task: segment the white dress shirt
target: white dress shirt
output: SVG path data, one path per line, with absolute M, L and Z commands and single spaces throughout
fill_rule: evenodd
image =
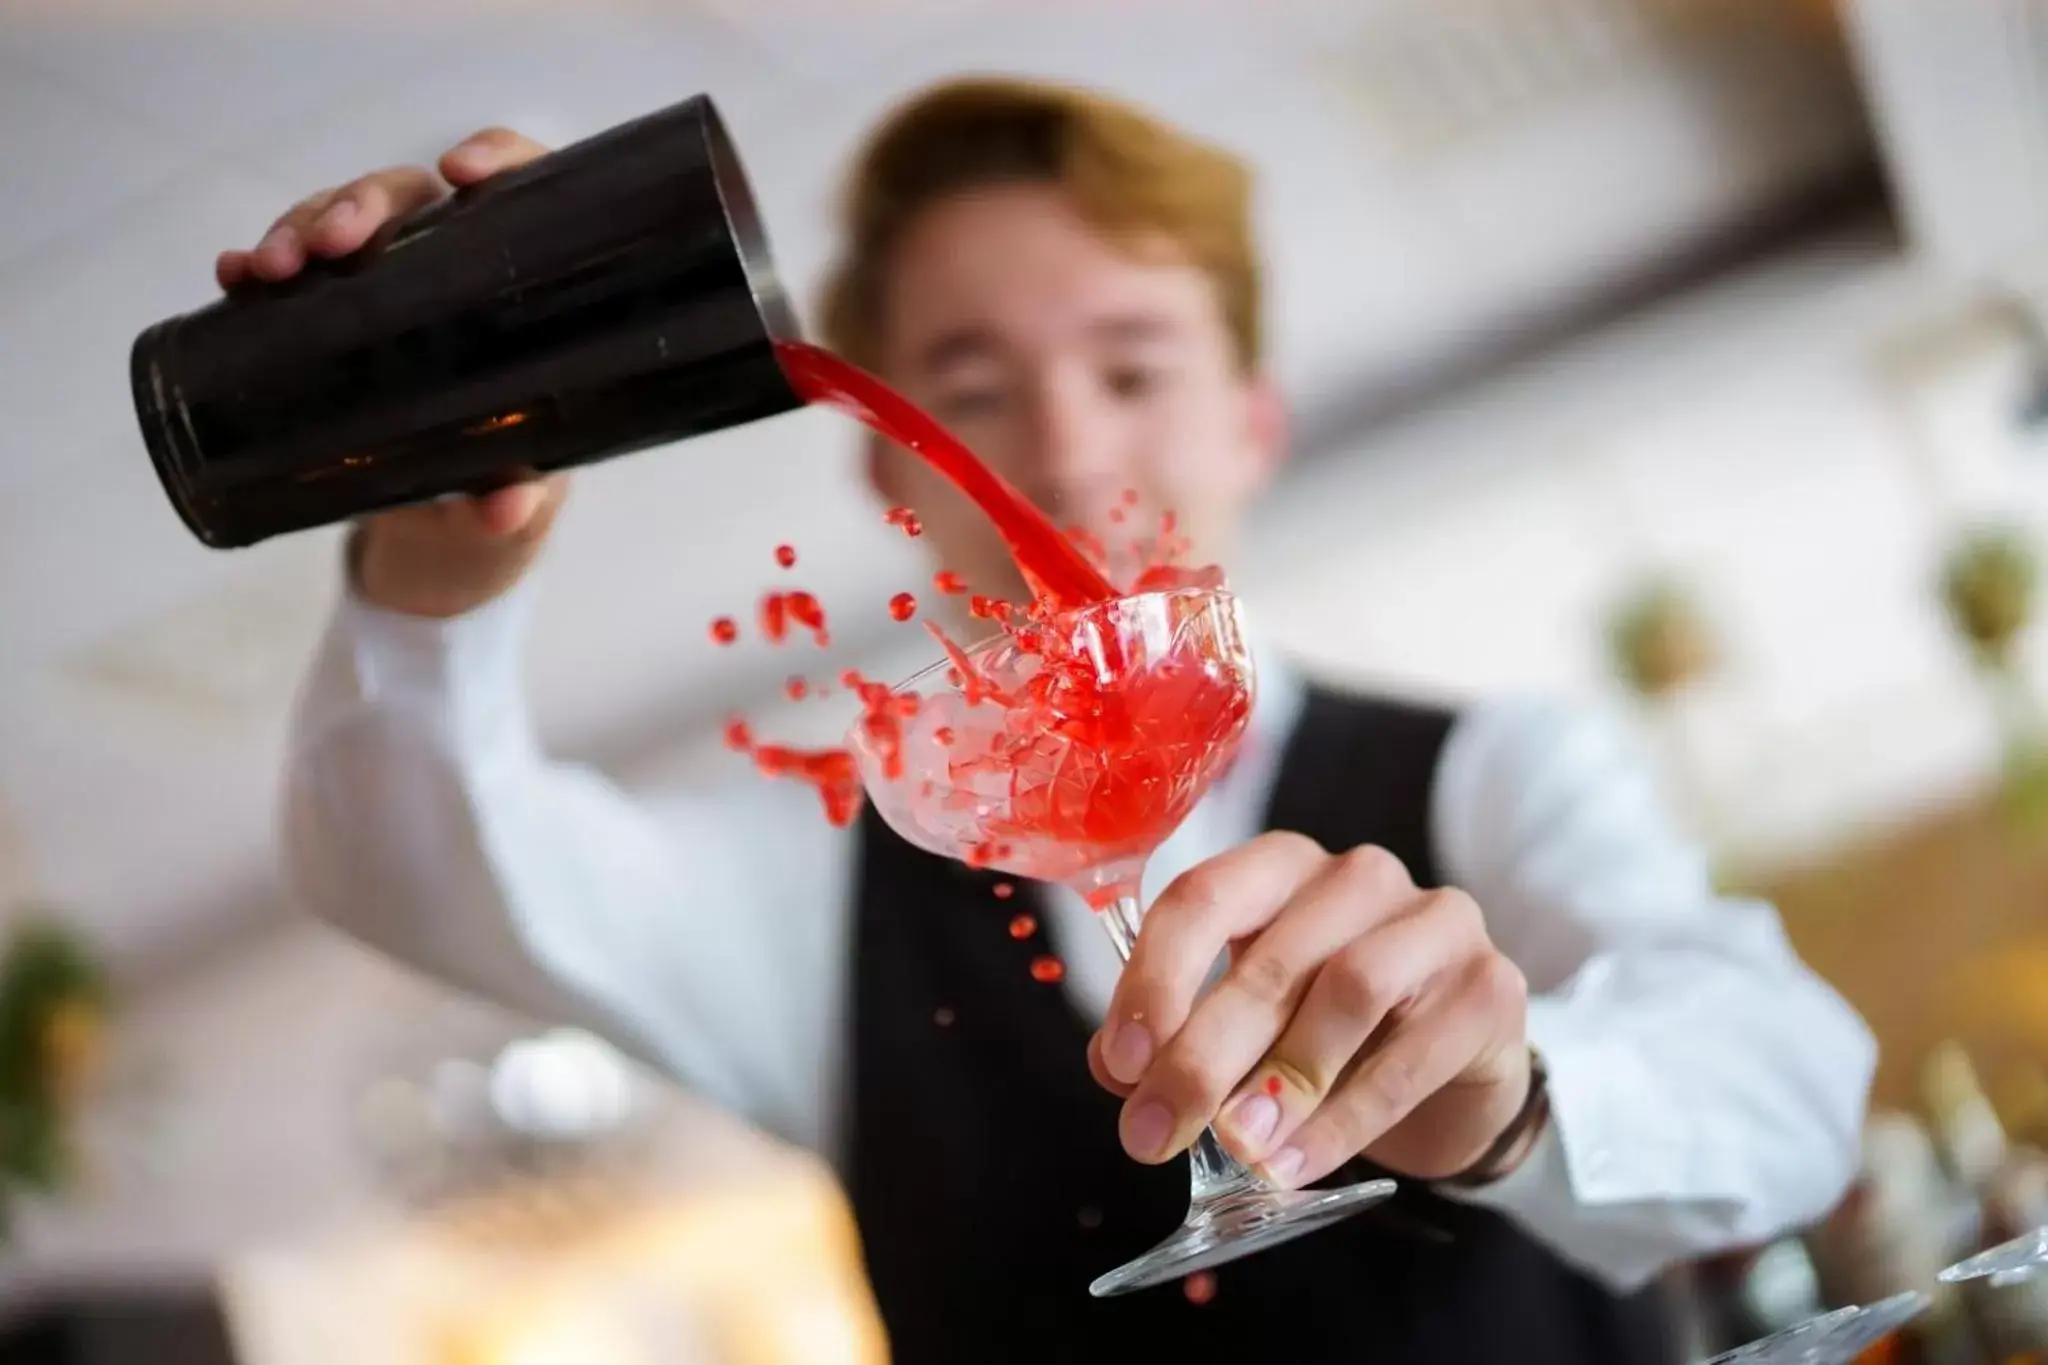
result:
M 854 832 L 828 826 L 807 788 L 757 777 L 736 756 L 733 779 L 712 789 L 622 791 L 596 772 L 551 761 L 539 748 L 521 681 L 525 597 L 518 593 L 447 622 L 394 616 L 345 596 L 300 703 L 286 784 L 284 845 L 294 895 L 343 931 L 459 986 L 537 1016 L 588 1025 L 769 1131 L 834 1157 L 847 1046 Z M 1549 1065 L 1553 1121 L 1534 1154 L 1507 1180 L 1460 1196 L 1502 1210 L 1572 1263 L 1626 1290 L 1682 1259 L 1763 1240 L 1822 1216 L 1853 1176 L 1875 1048 L 1859 1018 L 1794 956 L 1771 906 L 1717 895 L 1701 852 L 1676 834 L 1622 728 L 1550 705 L 1483 703 L 1460 716 L 1439 763 L 1432 816 L 1441 875 L 1482 905 L 1493 940 L 1530 981 L 1529 1036 Z M 1256 834 L 1304 689 L 1281 661 L 1260 655 L 1261 693 L 1241 759 L 1152 862 L 1148 888 Z M 1075 896 L 1051 891 L 1046 929 L 1069 967 L 1063 987 L 1091 1019 L 1105 1012 L 1119 966 L 1108 939 Z

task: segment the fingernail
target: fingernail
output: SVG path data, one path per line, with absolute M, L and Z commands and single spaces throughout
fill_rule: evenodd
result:
M 1172 1133 L 1172 1115 L 1164 1106 L 1157 1103 L 1147 1103 L 1131 1112 L 1124 1125 L 1125 1145 L 1135 1156 L 1148 1157 L 1160 1155 Z
M 1269 1183 L 1280 1186 L 1289 1186 L 1302 1167 L 1305 1155 L 1297 1148 L 1287 1146 L 1263 1164 L 1263 1174 Z
M 335 201 L 321 214 L 317 226 L 317 230 L 328 231 L 336 230 L 346 226 L 357 212 L 357 206 L 352 199 L 344 198 Z
M 1276 1128 L 1280 1117 L 1279 1105 L 1275 1099 L 1265 1093 L 1253 1093 L 1240 1101 L 1234 1108 L 1228 1121 L 1233 1132 L 1243 1143 L 1256 1147 L 1269 1139 Z
M 1103 1061 L 1110 1074 L 1121 1083 L 1134 1084 L 1141 1078 L 1151 1055 L 1152 1046 L 1148 1031 L 1134 1022 L 1120 1021 L 1113 1026 L 1103 1052 Z

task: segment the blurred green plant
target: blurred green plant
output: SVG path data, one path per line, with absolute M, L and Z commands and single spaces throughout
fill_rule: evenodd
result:
M 2048 828 L 2048 724 L 2044 724 L 2040 703 L 2023 668 L 2019 643 L 2032 623 L 2039 591 L 2039 560 L 2030 536 L 2012 527 L 1980 526 L 1963 534 L 1942 566 L 1941 594 L 1950 621 L 1965 641 L 1991 686 L 2005 750 L 2003 796 L 2011 816 L 2026 829 Z
M 105 971 L 84 939 L 46 917 L 27 916 L 12 927 L 0 952 L 0 1239 L 7 1234 L 15 1201 L 25 1192 L 54 1193 L 64 1189 L 75 1173 L 70 1134 L 78 1103 L 102 1055 L 109 996 Z
M 1647 582 L 1622 600 L 1608 627 L 1608 645 L 1611 662 L 1624 681 L 1638 695 L 1649 700 L 1663 699 L 1684 689 L 1712 668 L 1718 655 L 1712 633 L 1693 596 L 1680 584 L 1667 578 Z
M 1943 570 L 1942 595 L 1951 621 L 1968 642 L 1982 665 L 1999 670 L 2012 664 L 2015 645 L 2031 620 L 2038 583 L 2038 565 L 2033 548 L 2026 536 L 2010 528 L 1990 527 L 1968 532 L 1950 553 Z

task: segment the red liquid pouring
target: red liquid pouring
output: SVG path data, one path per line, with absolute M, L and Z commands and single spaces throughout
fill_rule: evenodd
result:
M 883 780 L 915 790 L 919 803 L 952 801 L 976 771 L 1001 779 L 1010 790 L 1006 809 L 958 852 L 971 867 L 1024 860 L 1057 877 L 1060 864 L 1145 851 L 1184 817 L 1207 782 L 1205 754 L 1235 737 L 1250 707 L 1246 688 L 1210 669 L 1197 649 L 1150 658 L 1129 669 L 1114 637 L 1088 634 L 1093 646 L 1050 625 L 1053 619 L 1115 602 L 1117 587 L 1089 559 L 1109 560 L 1100 542 L 1085 533 L 1064 533 L 941 426 L 875 377 L 828 353 L 800 343 L 778 342 L 778 356 L 793 387 L 808 401 L 841 410 L 918 455 L 975 501 L 1004 539 L 1036 598 L 1027 608 L 971 595 L 970 614 L 1001 626 L 1012 655 L 1034 661 L 1026 676 L 999 683 L 930 622 L 926 623 L 947 654 L 957 702 L 1001 709 L 1001 735 L 960 755 L 941 790 L 931 774 L 904 772 L 904 724 L 917 716 L 921 700 L 849 673 L 841 679 L 863 704 L 855 729 L 863 748 L 880 760 Z M 847 824 L 858 812 L 862 790 L 852 754 L 845 750 L 801 751 L 759 743 L 737 722 L 727 738 L 767 775 L 798 778 L 818 789 L 832 823 Z M 1220 584 L 1220 573 L 1175 568 L 1172 561 L 1184 546 L 1168 517 L 1157 541 L 1144 544 L 1137 591 Z M 827 642 L 823 609 L 807 591 L 770 592 L 760 605 L 762 635 L 780 643 L 794 625 Z M 885 520 L 912 536 L 922 531 L 914 511 L 896 507 Z M 1032 965 L 1039 981 L 1057 981 L 1064 969 L 1057 959 L 1044 956 Z M 944 595 L 969 592 L 959 576 L 943 569 L 932 582 Z M 889 612 L 900 622 L 916 611 L 908 593 L 892 598 Z M 942 748 L 952 743 L 953 728 L 941 725 L 932 733 Z M 777 562 L 788 568 L 795 553 L 778 546 Z M 1140 501 L 1130 492 L 1118 511 Z
M 1116 589 L 1084 558 L 1037 508 L 975 457 L 967 447 L 900 394 L 867 372 L 828 352 L 801 342 L 779 341 L 775 345 L 779 361 L 794 390 L 808 402 L 837 408 L 918 455 L 974 501 L 996 526 L 1035 594 L 1059 610 L 1072 609 L 1116 596 Z

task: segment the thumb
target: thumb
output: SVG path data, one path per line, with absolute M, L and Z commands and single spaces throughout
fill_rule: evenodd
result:
M 498 538 L 517 536 L 544 528 L 546 517 L 560 501 L 563 485 L 559 477 L 541 481 L 526 481 L 474 497 L 471 504 L 478 528 L 487 536 Z

